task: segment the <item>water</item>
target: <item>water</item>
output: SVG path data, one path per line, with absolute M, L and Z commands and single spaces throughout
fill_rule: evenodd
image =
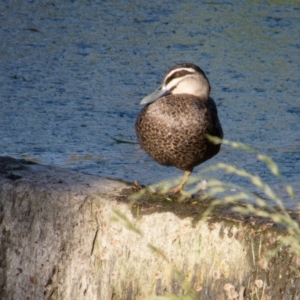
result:
M 215 1 L 191 1 L 187 3 L 162 2 L 98 1 L 16 1 L 0 1 L 0 104 L 0 155 L 29 158 L 42 163 L 59 165 L 102 176 L 147 184 L 181 175 L 182 171 L 161 166 L 154 162 L 140 149 L 135 137 L 134 124 L 140 108 L 139 101 L 156 88 L 168 68 L 179 62 L 195 62 L 206 72 L 212 86 L 212 96 L 217 103 L 226 139 L 247 143 L 259 151 L 271 156 L 278 164 L 282 173 L 300 195 L 300 67 L 300 5 L 298 1 L 246 1 L 219 3 Z M 287 197 L 281 185 L 255 156 L 235 151 L 225 145 L 220 154 L 202 166 L 207 166 L 219 162 L 233 164 L 261 176 L 277 191 L 290 208 L 296 203 Z M 217 173 L 217 178 L 243 184 L 251 190 L 251 185 L 237 178 Z M 195 169 L 195 174 L 201 170 L 200 166 Z

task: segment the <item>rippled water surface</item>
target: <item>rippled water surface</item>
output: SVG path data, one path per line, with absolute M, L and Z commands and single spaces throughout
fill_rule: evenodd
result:
M 166 70 L 175 63 L 187 61 L 196 63 L 206 72 L 212 86 L 212 96 L 217 103 L 226 139 L 247 143 L 259 151 L 271 156 L 278 164 L 282 173 L 300 195 L 300 37 L 300 6 L 298 1 L 228 1 L 190 1 L 186 3 L 170 1 L 154 1 L 136 3 L 127 1 L 0 1 L 0 98 L 0 154 L 33 159 L 41 163 L 60 165 L 103 176 L 146 184 L 181 175 L 182 171 L 161 166 L 152 160 L 140 149 L 135 136 L 134 123 L 140 108 L 139 101 L 157 86 Z M 220 154 L 202 166 L 222 162 L 236 165 L 260 176 L 276 189 L 290 207 L 294 203 L 285 196 L 280 184 L 254 155 L 248 155 L 224 145 Z M 216 173 L 217 178 L 241 182 L 235 177 Z M 201 170 L 200 166 L 195 169 L 195 174 Z M 249 189 L 253 188 L 245 182 Z

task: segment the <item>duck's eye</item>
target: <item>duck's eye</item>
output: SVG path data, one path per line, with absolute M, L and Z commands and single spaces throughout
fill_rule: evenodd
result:
M 186 75 L 191 74 L 193 73 L 187 70 L 181 70 L 179 71 L 178 71 L 174 73 L 169 77 L 166 78 L 165 83 L 166 85 L 174 79 L 177 78 L 184 77 Z
M 182 76 L 182 72 L 176 72 L 173 74 L 173 78 L 177 78 Z
M 172 76 L 171 76 L 166 80 L 166 84 L 167 84 L 174 79 L 177 78 L 181 77 L 183 74 L 183 72 L 181 71 L 179 71 L 174 73 L 173 72 Z

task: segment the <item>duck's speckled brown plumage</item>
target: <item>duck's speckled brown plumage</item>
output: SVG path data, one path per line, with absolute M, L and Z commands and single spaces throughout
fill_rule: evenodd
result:
M 140 113 L 136 122 L 136 133 L 141 146 L 154 160 L 163 165 L 169 166 L 173 166 L 186 171 L 192 171 L 194 167 L 206 161 L 218 153 L 220 149 L 220 145 L 213 144 L 207 140 L 206 134 L 223 138 L 223 132 L 218 117 L 215 103 L 212 98 L 204 99 L 188 94 L 183 94 L 173 95 L 171 94 L 145 106 Z

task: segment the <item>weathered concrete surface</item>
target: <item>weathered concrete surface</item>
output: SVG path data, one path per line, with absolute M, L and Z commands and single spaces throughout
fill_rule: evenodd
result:
M 279 232 L 273 228 L 272 224 L 251 220 L 246 223 L 242 218 L 233 218 L 221 213 L 213 214 L 206 220 L 201 219 L 203 208 L 207 203 L 192 201 L 185 203 L 169 203 L 153 197 L 129 207 L 127 195 L 132 194 L 131 187 L 124 183 L 54 167 L 28 163 L 8 158 L 0 158 L 0 237 L 1 241 L 0 262 L 0 299 L 153 299 L 157 295 L 189 293 L 199 299 L 300 299 L 299 276 L 299 259 L 287 253 L 285 248 L 276 248 Z M 195 290 L 189 292 L 188 286 Z M 277 249 L 271 253 L 270 249 Z

